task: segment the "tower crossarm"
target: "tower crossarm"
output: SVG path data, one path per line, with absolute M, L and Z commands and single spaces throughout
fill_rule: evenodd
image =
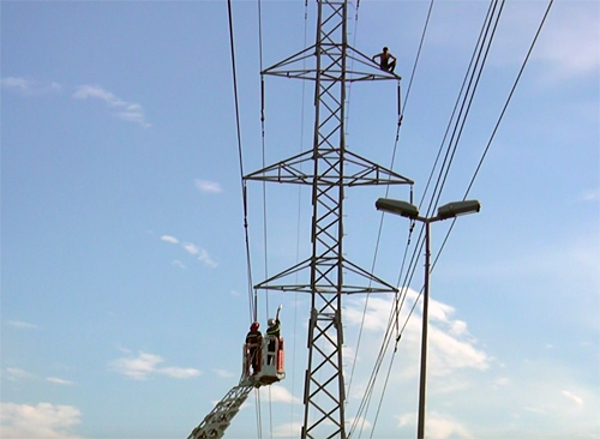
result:
M 313 151 L 306 151 L 244 176 L 245 180 L 252 180 L 282 183 L 311 185 L 315 183 L 319 185 L 341 185 L 349 187 L 357 186 L 392 185 L 413 184 L 412 180 L 356 154 L 346 149 L 343 153 L 338 147 L 319 150 L 316 158 L 330 169 L 336 166 L 344 154 L 344 160 L 347 171 L 342 175 L 334 173 L 324 173 L 315 177 L 315 175 L 304 172 L 303 167 L 314 163 L 315 156 Z
M 308 47 L 262 71 L 263 75 L 275 76 L 316 81 L 318 72 L 320 81 L 335 81 L 339 80 L 342 74 L 342 70 L 335 61 L 329 66 L 318 71 L 316 67 L 316 56 L 325 54 L 327 56 L 327 44 L 322 43 L 320 53 L 317 49 L 317 44 Z M 346 45 L 346 60 L 352 62 L 352 68 L 347 68 L 344 73 L 346 82 L 370 81 L 375 80 L 389 80 L 391 79 L 400 80 L 401 77 L 391 72 L 387 72 L 380 69 L 379 65 L 366 55 L 351 46 Z
M 234 417 L 239 411 L 242 404 L 244 403 L 252 389 L 258 386 L 247 384 L 238 384 L 229 391 L 216 405 L 213 409 L 192 432 L 187 439 L 217 439 L 222 438 L 226 430 Z

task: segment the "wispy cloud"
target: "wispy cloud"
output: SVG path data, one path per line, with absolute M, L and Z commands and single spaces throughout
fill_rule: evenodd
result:
M 218 376 L 221 378 L 230 378 L 235 376 L 234 373 L 231 372 L 226 370 L 220 369 L 213 369 L 213 372 Z
M 173 262 L 172 260 L 172 265 L 173 265 L 177 266 L 182 269 L 186 269 L 187 268 L 182 262 L 178 260 L 174 260 Z
M 473 434 L 460 422 L 447 415 L 442 415 L 436 412 L 430 412 L 427 416 L 427 435 L 434 438 L 439 439 L 457 438 L 466 439 L 470 439 L 474 438 Z M 397 417 L 399 427 L 413 427 L 415 423 L 416 417 L 416 413 L 409 413 Z
M 6 371 L 7 378 L 12 381 L 20 380 L 25 379 L 34 379 L 38 378 L 35 375 L 28 372 L 22 369 L 18 368 L 7 368 Z
M 23 329 L 38 329 L 38 327 L 37 326 L 26 322 L 10 320 L 6 322 L 7 325 L 18 328 Z
M 198 256 L 198 260 L 203 263 L 207 266 L 211 268 L 216 268 L 219 264 L 214 260 L 212 258 L 208 253 L 206 250 L 202 249 L 201 248 L 200 253 Z
M 159 238 L 163 241 L 170 243 L 177 244 L 179 243 L 179 240 L 176 238 L 172 236 L 168 235 L 164 235 Z
M 68 380 L 60 379 L 62 378 L 53 377 L 50 377 L 46 378 L 46 381 L 52 383 L 66 386 L 70 386 L 73 385 L 73 382 Z
M 541 40 L 536 56 L 550 63 L 554 68 L 551 73 L 558 79 L 586 76 L 592 74 L 597 74 L 600 64 L 600 56 L 598 52 L 598 42 L 600 38 L 600 22 L 597 5 L 593 2 L 581 2 L 576 5 L 579 7 L 571 7 L 567 1 L 564 5 L 556 5 L 562 10 L 553 12 L 560 14 L 560 20 L 551 20 Z
M 582 398 L 576 395 L 569 391 L 565 390 L 561 392 L 564 397 L 573 402 L 577 405 L 579 406 L 583 406 L 584 402 Z
M 160 239 L 165 242 L 173 244 L 178 244 L 190 255 L 197 258 L 197 260 L 204 264 L 206 266 L 210 268 L 215 268 L 219 265 L 206 250 L 195 244 L 190 242 L 182 242 L 177 238 L 170 235 L 163 235 Z M 182 269 L 186 267 L 179 261 L 174 261 L 173 264 L 181 267 Z
M 84 439 L 72 433 L 71 431 L 73 427 L 80 423 L 81 413 L 76 407 L 64 405 L 56 405 L 48 403 L 40 403 L 36 405 L 32 405 L 9 403 L 0 403 L 2 437 L 13 439 Z
M 272 384 L 271 386 L 265 387 L 260 388 L 261 396 L 265 398 L 270 398 L 270 401 L 274 402 L 293 403 L 298 404 L 301 402 L 299 398 L 295 397 L 284 387 L 276 384 Z
M 188 253 L 192 255 L 196 255 L 200 252 L 200 248 L 196 245 L 192 243 L 183 243 L 182 246 Z
M 191 368 L 171 367 L 173 366 L 165 367 L 159 366 L 165 361 L 161 356 L 140 351 L 137 356 L 128 355 L 124 357 L 117 359 L 110 363 L 111 369 L 120 374 L 132 379 L 141 381 L 157 375 L 164 375 L 172 378 L 183 379 L 191 378 L 202 374 L 199 370 Z
M 294 422 L 290 423 L 283 424 L 278 426 L 273 429 L 273 437 L 296 437 L 300 435 L 303 425 L 302 423 L 298 422 Z
M 102 101 L 107 105 L 117 110 L 115 116 L 121 120 L 138 123 L 144 128 L 148 128 L 152 125 L 146 122 L 144 112 L 142 106 L 136 103 L 131 103 L 121 98 L 97 85 L 82 85 L 77 87 L 76 91 L 73 95 L 74 98 L 79 99 L 98 99 Z
M 196 188 L 203 192 L 212 193 L 221 193 L 222 189 L 219 183 L 206 180 L 197 179 L 196 178 L 195 183 Z
M 590 189 L 592 190 L 587 190 L 583 192 L 582 199 L 584 201 L 596 201 L 600 200 L 600 189 Z
M 62 90 L 62 86 L 55 82 L 45 83 L 41 83 L 35 80 L 22 77 L 6 77 L 4 78 L 0 78 L 0 84 L 4 90 L 9 90 L 29 96 L 42 95 L 59 92 Z

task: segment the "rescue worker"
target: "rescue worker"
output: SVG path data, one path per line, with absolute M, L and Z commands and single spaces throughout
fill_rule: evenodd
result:
M 275 319 L 272 318 L 268 320 L 268 324 L 269 326 L 266 333 L 270 336 L 274 336 L 278 338 L 279 338 L 280 334 L 280 322 L 279 318 Z
M 372 61 L 376 62 L 376 58 L 379 58 L 379 65 L 382 70 L 393 73 L 396 66 L 396 58 L 389 52 L 387 47 L 383 47 L 383 51 L 380 53 L 372 57 Z
M 261 359 L 262 335 L 259 329 L 259 322 L 253 322 L 250 327 L 250 330 L 247 335 L 246 338 L 247 357 L 246 361 L 247 367 L 247 371 L 248 375 L 253 375 L 260 371 Z M 252 368 L 252 374 L 250 374 L 250 364 Z
M 269 337 L 269 341 L 268 350 L 269 354 L 276 354 L 276 342 L 280 340 L 280 333 L 281 327 L 279 318 L 282 305 L 279 306 L 275 319 L 271 318 L 268 321 L 268 328 L 265 334 Z M 267 364 L 271 364 L 274 358 L 274 355 L 267 355 Z

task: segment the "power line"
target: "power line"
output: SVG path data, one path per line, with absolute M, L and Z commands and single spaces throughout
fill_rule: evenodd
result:
M 533 40 L 530 46 L 509 93 L 486 145 L 463 197 L 463 200 L 466 199 L 469 193 L 472 188 L 476 178 L 488 153 L 494 138 L 503 119 L 527 64 L 549 13 L 552 7 L 554 0 L 550 0 L 543 16 L 537 29 Z M 455 220 L 453 220 L 446 234 L 440 247 L 432 264 L 431 270 L 433 271 L 454 227 Z M 415 308 L 418 298 L 417 298 L 402 328 L 401 333 L 403 332 Z M 422 287 L 419 296 L 419 298 L 422 292 Z
M 511 101 L 517 86 L 520 80 L 543 27 L 553 4 L 554 0 L 550 0 L 531 44 L 507 98 L 486 145 L 463 197 L 463 201 L 466 199 L 478 175 L 484 161 L 487 156 L 493 140 L 503 119 L 507 109 Z M 432 270 L 434 268 L 454 226 L 456 220 L 453 220 L 447 233 L 441 245 L 437 255 L 432 265 Z
M 431 0 L 421 35 L 419 46 L 415 57 L 405 98 L 405 104 L 403 109 L 402 106 L 400 82 L 398 80 L 398 119 L 394 145 L 391 160 L 391 169 L 393 169 L 397 154 L 400 137 L 401 124 L 406 110 L 410 93 L 424 43 L 433 7 L 434 0 Z M 355 354 L 352 365 L 348 390 L 349 395 L 354 374 L 358 353 L 360 346 L 366 313 L 370 295 L 367 294 L 360 325 Z M 384 216 L 382 212 L 380 220 L 372 264 L 372 272 L 374 269 L 377 261 L 378 251 L 382 233 Z M 376 377 L 372 375 L 372 386 L 370 390 L 365 393 L 365 397 L 359 407 L 359 412 L 364 402 L 365 405 L 364 410 L 368 410 L 367 393 L 369 399 L 376 382 Z M 413 227 L 411 226 L 400 270 L 403 271 L 410 244 Z M 380 354 L 376 363 L 373 373 L 376 374 L 384 358 Z M 396 306 L 396 318 L 392 319 L 397 323 L 400 309 Z M 412 204 L 413 193 L 411 185 L 410 198 Z M 386 197 L 389 193 L 389 186 L 387 186 L 385 192 Z M 398 342 L 400 334 L 397 328 L 397 336 L 396 343 Z M 398 293 L 395 299 L 395 303 L 398 304 Z M 390 345 L 384 341 L 385 349 Z M 354 424 L 352 431 L 357 427 Z M 358 414 L 355 419 L 358 419 Z
M 447 176 L 459 143 L 462 131 L 465 125 L 481 74 L 483 70 L 501 13 L 502 8 L 496 13 L 498 0 L 491 0 L 475 47 L 453 110 L 452 112 L 427 184 L 419 205 L 420 208 L 425 198 L 439 159 L 451 127 L 453 128 L 443 161 L 427 208 L 427 215 L 430 215 L 437 205 L 445 184 Z M 408 269 L 404 277 L 404 282 L 399 282 L 403 272 L 400 272 L 398 285 L 403 284 L 402 305 L 405 300 L 417 266 L 418 258 L 424 244 L 423 226 L 421 226 Z M 489 32 L 494 22 L 493 31 Z M 413 306 L 408 318 L 412 315 Z
M 250 316 L 251 321 L 257 321 L 257 299 L 256 294 L 252 295 L 253 287 L 251 268 L 251 260 L 248 227 L 248 221 L 247 190 L 244 178 L 243 160 L 241 134 L 241 129 L 237 80 L 235 55 L 233 26 L 232 7 L 231 0 L 227 0 L 228 12 L 228 16 L 231 60 L 233 81 L 237 139 L 238 153 L 241 187 L 243 206 L 243 223 L 245 235 L 246 262 L 247 264 L 247 276 Z

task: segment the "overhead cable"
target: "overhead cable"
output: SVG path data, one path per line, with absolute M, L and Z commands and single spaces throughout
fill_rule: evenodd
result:
M 241 186 L 243 205 L 243 223 L 245 235 L 246 262 L 247 264 L 247 283 L 249 299 L 250 317 L 251 321 L 257 321 L 257 306 L 256 293 L 252 296 L 252 284 L 251 263 L 250 248 L 248 226 L 248 214 L 247 191 L 244 176 L 241 131 L 239 102 L 237 80 L 234 43 L 232 8 L 231 0 L 227 0 L 231 59 L 234 93 L 234 99 L 236 123 L 238 154 Z

